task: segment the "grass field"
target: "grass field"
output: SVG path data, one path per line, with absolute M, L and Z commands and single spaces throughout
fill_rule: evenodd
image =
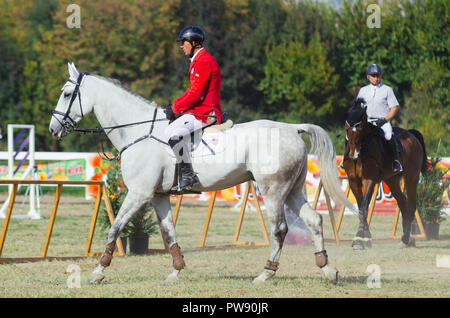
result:
M 0 265 L 0 296 L 5 297 L 151 297 L 245 298 L 354 297 L 450 297 L 450 268 L 436 268 L 436 254 L 450 254 L 450 219 L 441 224 L 442 239 L 431 241 L 418 239 L 416 248 L 398 249 L 398 240 L 389 239 L 394 216 L 373 215 L 371 229 L 374 240 L 372 250 L 354 252 L 350 245 L 357 226 L 357 218 L 350 215 L 344 217 L 340 232 L 340 246 L 333 242 L 329 216 L 324 214 L 324 229 L 327 249 L 331 263 L 339 269 L 340 281 L 336 286 L 327 282 L 315 264 L 312 245 L 302 246 L 286 245 L 281 256 L 280 268 L 275 277 L 263 286 L 254 286 L 251 282 L 262 270 L 269 253 L 269 247 L 225 247 L 232 243 L 238 218 L 238 211 L 216 205 L 213 213 L 206 242 L 207 248 L 199 248 L 200 240 L 207 207 L 191 206 L 183 203 L 177 224 L 178 241 L 183 251 L 187 267 L 181 272 L 179 281 L 173 284 L 164 284 L 164 279 L 171 271 L 171 255 L 158 253 L 138 256 L 115 257 L 106 272 L 106 279 L 99 285 L 89 285 L 86 280 L 97 263 L 97 258 L 87 258 L 76 260 L 5 264 Z M 65 195 L 61 200 L 47 256 L 83 256 L 94 204 L 81 198 Z M 28 257 L 39 256 L 43 245 L 53 198 L 50 194 L 41 199 L 42 220 L 12 219 L 7 235 L 2 257 Z M 261 241 L 263 239 L 255 211 L 246 211 L 239 240 Z M 369 289 L 367 267 L 372 264 L 378 265 L 380 270 L 380 285 Z M 69 288 L 67 282 L 73 273 L 66 273 L 69 265 L 76 265 L 80 270 L 80 288 Z M 91 250 L 99 252 L 103 250 L 106 235 L 97 228 Z M 27 207 L 18 196 L 13 215 L 27 213 Z M 164 247 L 158 234 L 150 239 L 150 248 Z

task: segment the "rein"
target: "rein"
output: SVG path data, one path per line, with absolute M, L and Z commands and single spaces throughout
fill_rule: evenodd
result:
M 78 132 L 87 133 L 95 133 L 100 134 L 101 153 L 103 156 L 99 156 L 103 159 L 110 161 L 119 160 L 123 152 L 130 147 L 135 144 L 143 140 L 148 138 L 152 138 L 168 146 L 168 143 L 152 135 L 154 127 L 154 123 L 158 121 L 168 121 L 164 118 L 160 119 L 156 119 L 157 112 L 157 108 L 155 108 L 152 120 L 149 120 L 120 125 L 107 127 L 85 128 L 74 128 L 73 130 Z M 105 133 L 107 135 L 115 129 L 120 128 L 124 128 L 144 124 L 146 123 L 152 123 L 149 133 L 137 139 L 130 143 L 125 146 L 120 150 L 118 155 L 113 157 L 108 157 L 104 149 L 103 144 L 102 133 Z M 110 128 L 110 131 L 106 133 L 105 130 Z
M 381 172 L 383 174 L 382 166 L 378 160 L 372 153 L 370 150 L 372 149 L 371 145 L 375 142 L 376 142 L 376 138 L 371 131 L 369 133 L 362 141 L 360 146 L 361 150 L 361 157 L 364 153 L 364 155 L 373 160 L 374 160 L 375 164 Z M 356 127 L 361 124 L 362 124 L 362 121 L 360 121 L 351 126 L 348 122 L 347 120 L 346 123 L 349 127 L 345 129 L 347 130 L 352 129 L 350 130 L 356 131 Z M 356 145 L 357 143 L 348 139 L 347 142 L 352 145 Z M 372 122 L 366 121 L 370 124 Z M 366 128 L 369 129 L 371 128 Z
M 101 158 L 109 161 L 119 160 L 124 151 L 133 145 L 148 138 L 151 138 L 163 144 L 168 145 L 168 143 L 152 135 L 154 127 L 154 123 L 160 121 L 167 121 L 168 119 L 164 118 L 156 119 L 157 112 L 158 108 L 155 108 L 152 120 L 148 120 L 113 126 L 106 127 L 84 128 L 75 128 L 77 123 L 69 116 L 73 103 L 78 95 L 81 115 L 82 119 L 84 116 L 82 108 L 81 99 L 80 87 L 83 77 L 90 74 L 87 72 L 83 72 L 79 74 L 76 84 L 70 79 L 67 80 L 76 85 L 71 97 L 70 103 L 66 113 L 54 110 L 52 111 L 52 115 L 64 128 L 67 132 L 74 131 L 78 132 L 100 134 L 100 138 L 101 154 L 98 152 Z M 102 133 L 109 134 L 115 129 L 121 128 L 125 128 L 143 124 L 152 123 L 148 134 L 138 138 L 125 146 L 120 150 L 118 155 L 113 157 L 108 157 L 104 149 L 103 144 Z M 194 114 L 192 115 L 203 117 L 212 117 L 216 119 L 218 118 L 214 115 L 206 115 Z M 217 119 L 211 123 L 203 127 L 202 130 L 217 123 Z M 63 116 L 62 120 L 58 119 L 55 114 Z M 180 116 L 184 115 L 187 112 L 181 112 Z M 110 129 L 110 131 L 106 133 L 106 129 Z
M 100 134 L 101 155 L 99 156 L 103 159 L 110 161 L 119 160 L 123 152 L 133 145 L 139 142 L 148 138 L 151 138 L 163 144 L 168 145 L 168 143 L 156 137 L 152 134 L 154 127 L 154 123 L 160 121 L 165 121 L 169 120 L 164 118 L 156 119 L 157 112 L 157 108 L 155 108 L 152 120 L 149 120 L 120 125 L 107 127 L 85 128 L 73 128 L 73 131 L 85 133 L 89 133 Z M 108 157 L 104 149 L 103 144 L 102 133 L 105 133 L 107 135 L 113 131 L 114 129 L 130 127 L 138 125 L 145 124 L 146 123 L 152 123 L 148 134 L 142 136 L 130 143 L 125 146 L 120 150 L 118 155 L 113 157 Z M 202 126 L 202 130 L 215 124 L 214 122 L 203 127 Z M 201 116 L 215 117 L 217 116 L 203 115 L 196 115 Z M 110 131 L 106 133 L 105 132 L 106 129 L 110 129 Z

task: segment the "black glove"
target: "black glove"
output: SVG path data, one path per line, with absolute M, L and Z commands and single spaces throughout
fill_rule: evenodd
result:
M 176 118 L 175 114 L 174 113 L 172 108 L 172 104 L 170 104 L 166 107 L 165 107 L 164 111 L 166 115 L 166 118 L 171 121 L 171 120 L 175 120 Z
M 376 120 L 375 123 L 377 127 L 380 127 L 384 125 L 387 121 L 383 118 L 380 118 Z

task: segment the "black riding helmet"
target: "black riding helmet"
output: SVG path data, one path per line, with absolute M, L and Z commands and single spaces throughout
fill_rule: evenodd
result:
M 181 31 L 176 41 L 177 42 L 183 41 L 184 40 L 189 42 L 192 46 L 191 52 L 190 53 L 190 57 L 192 58 L 195 47 L 194 48 L 193 42 L 197 43 L 196 44 L 195 46 L 202 45 L 205 39 L 206 38 L 205 33 L 200 27 L 196 26 L 188 26 L 181 30 Z
M 382 74 L 382 70 L 381 67 L 376 64 L 372 64 L 367 68 L 366 75 L 380 75 Z

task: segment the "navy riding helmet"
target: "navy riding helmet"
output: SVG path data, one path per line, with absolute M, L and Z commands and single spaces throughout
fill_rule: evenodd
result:
M 200 27 L 196 26 L 188 26 L 181 30 L 181 31 L 176 41 L 177 42 L 179 42 L 185 40 L 192 44 L 193 40 L 194 41 L 198 44 L 202 44 L 206 38 L 205 33 Z
M 366 72 L 366 75 L 381 75 L 382 73 L 382 71 L 381 67 L 376 64 L 372 64 L 367 68 Z

